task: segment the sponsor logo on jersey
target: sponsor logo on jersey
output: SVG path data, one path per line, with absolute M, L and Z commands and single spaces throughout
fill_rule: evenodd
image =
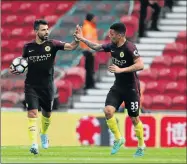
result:
M 45 51 L 49 52 L 51 49 L 51 47 L 50 46 L 46 46 L 45 49 Z
M 51 57 L 51 56 L 50 52 L 49 54 L 46 54 L 38 56 L 30 56 L 29 59 L 30 60 L 33 62 L 38 62 L 46 60 L 49 60 L 47 59 Z
M 126 64 L 126 60 L 119 60 L 113 57 L 112 56 L 112 60 L 113 64 L 120 66 L 124 66 L 122 65 Z

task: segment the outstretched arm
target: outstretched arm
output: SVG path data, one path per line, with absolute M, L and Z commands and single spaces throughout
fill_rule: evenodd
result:
M 103 51 L 102 44 L 94 43 L 88 40 L 83 37 L 79 39 L 81 40 L 79 41 L 81 41 L 87 45 L 87 46 L 96 51 Z
M 73 41 L 70 43 L 65 43 L 64 48 L 64 50 L 68 51 L 73 50 L 77 48 L 79 44 L 79 41 L 73 40 L 75 41 Z

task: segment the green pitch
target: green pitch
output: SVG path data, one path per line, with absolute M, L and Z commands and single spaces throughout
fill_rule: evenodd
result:
M 166 149 L 162 148 L 148 148 L 145 153 L 145 157 L 135 158 L 134 159 L 133 155 L 136 149 L 128 148 L 121 148 L 119 152 L 115 155 L 110 155 L 110 147 L 51 147 L 46 150 L 40 148 L 40 154 L 35 156 L 28 151 L 29 147 L 24 146 L 20 147 L 12 147 L 1 147 L 1 162 L 4 163 L 186 163 L 186 148 L 170 148 Z

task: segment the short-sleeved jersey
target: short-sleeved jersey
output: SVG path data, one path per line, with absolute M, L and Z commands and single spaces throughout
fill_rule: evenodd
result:
M 136 47 L 132 42 L 128 41 L 126 41 L 122 46 L 118 47 L 115 44 L 111 43 L 102 45 L 102 49 L 103 48 L 105 52 L 111 52 L 112 62 L 114 64 L 121 68 L 129 67 L 130 66 L 134 64 L 134 59 L 140 57 L 140 56 Z M 119 88 L 123 88 L 134 87 L 138 89 L 139 91 L 139 80 L 137 76 L 136 72 L 129 72 L 127 73 L 115 73 L 115 75 L 116 79 L 114 84 L 118 87 L 119 85 Z
M 47 87 L 52 84 L 53 84 L 54 64 L 55 57 L 58 50 L 64 50 L 64 47 L 65 43 L 57 40 L 48 40 L 41 44 L 38 44 L 34 41 L 27 43 L 24 45 L 23 52 L 22 56 L 28 60 L 28 73 L 27 71 L 26 77 L 25 84 L 27 84 L 38 87 Z

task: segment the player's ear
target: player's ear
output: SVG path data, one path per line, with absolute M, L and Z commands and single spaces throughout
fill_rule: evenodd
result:
M 34 31 L 37 35 L 38 31 L 38 30 L 34 30 Z
M 124 35 L 123 34 L 119 34 L 120 38 L 123 38 Z

